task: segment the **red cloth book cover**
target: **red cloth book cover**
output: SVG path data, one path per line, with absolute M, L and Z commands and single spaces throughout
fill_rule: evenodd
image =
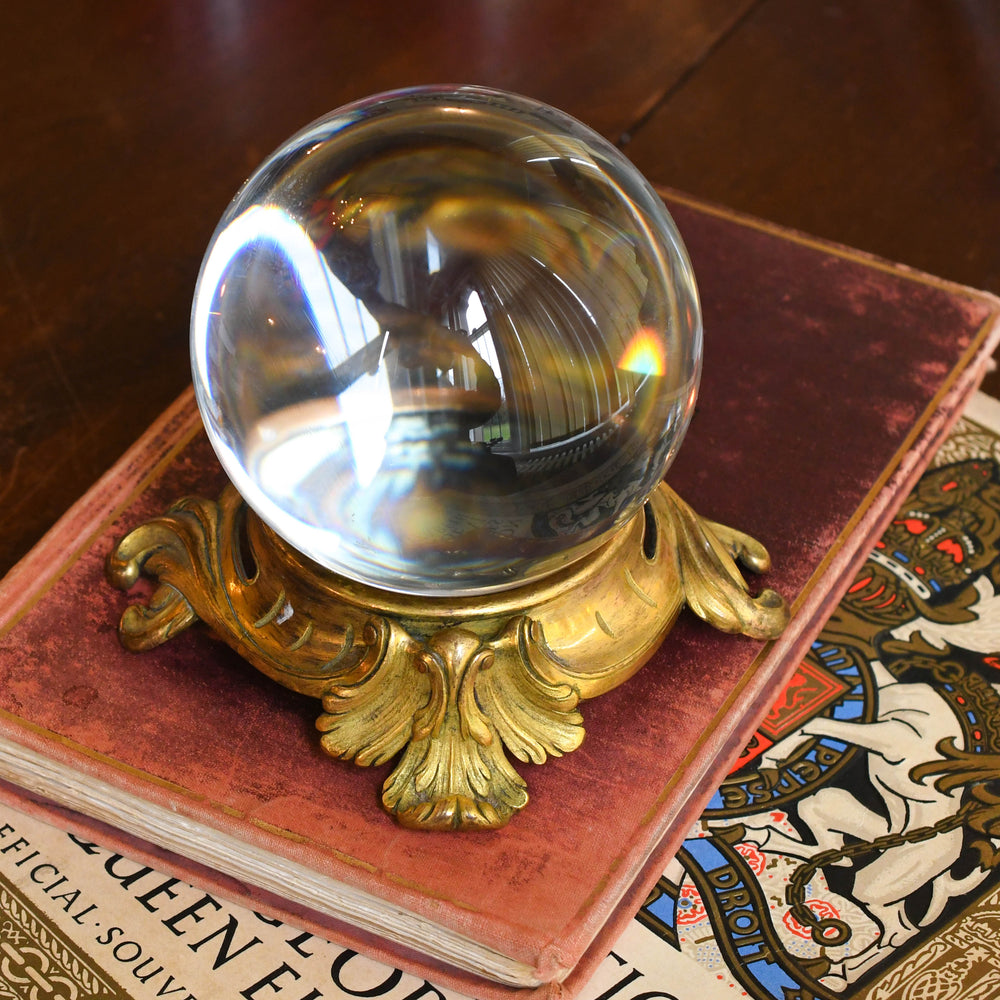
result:
M 281 881 L 254 887 L 222 848 L 208 859 L 219 875 L 177 857 L 160 863 L 237 898 L 481 997 L 507 995 L 513 987 L 485 983 L 435 961 L 432 927 L 442 927 L 533 971 L 527 985 L 554 996 L 580 988 L 613 941 L 619 923 L 635 911 L 807 648 L 857 566 L 913 483 L 979 380 L 998 336 L 996 299 L 677 197 L 669 203 L 687 243 L 700 284 L 706 327 L 705 371 L 697 413 L 668 481 L 700 514 L 747 531 L 768 546 L 775 567 L 764 581 L 792 603 L 794 621 L 772 645 L 718 634 L 686 613 L 651 662 L 622 687 L 583 706 L 587 736 L 581 749 L 538 768 L 525 766 L 532 801 L 505 829 L 491 834 L 430 833 L 400 829 L 378 806 L 383 770 L 358 768 L 323 756 L 313 726 L 318 704 L 269 683 L 203 630 L 184 633 L 151 654 L 131 655 L 119 646 L 115 625 L 129 599 L 103 583 L 103 560 L 114 539 L 185 494 L 215 495 L 223 480 L 187 394 L 0 585 L 0 777 L 23 786 L 26 759 L 48 776 L 23 790 L 27 800 L 59 799 L 65 772 L 88 776 L 94 793 L 71 804 L 154 845 L 204 849 L 206 829 L 223 845 L 236 843 L 326 880 L 381 901 L 380 927 L 358 928 L 354 915 L 333 915 L 317 892 L 289 902 Z M 126 821 L 107 808 L 117 795 L 146 804 Z

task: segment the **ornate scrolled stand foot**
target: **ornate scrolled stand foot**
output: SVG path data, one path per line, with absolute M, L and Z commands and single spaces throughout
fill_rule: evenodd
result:
M 771 567 L 770 557 L 762 544 L 743 532 L 700 517 L 664 483 L 658 490 L 669 498 L 676 549 L 686 604 L 701 618 L 724 633 L 737 633 L 764 640 L 779 637 L 788 621 L 789 613 L 785 600 L 773 590 L 765 589 L 756 597 L 751 596 L 736 563 L 755 573 L 766 573 Z
M 291 548 L 254 515 L 231 486 L 216 501 L 189 498 L 125 536 L 108 556 L 107 573 L 111 583 L 127 591 L 143 572 L 159 581 L 151 600 L 126 608 L 118 632 L 128 650 L 150 650 L 200 618 L 255 667 L 288 688 L 321 699 L 320 742 L 326 753 L 369 767 L 402 755 L 383 786 L 382 803 L 405 826 L 424 829 L 496 829 L 528 801 L 526 785 L 506 756 L 537 764 L 576 749 L 585 736 L 578 701 L 600 695 L 626 680 L 651 656 L 673 624 L 684 602 L 714 627 L 763 639 L 779 636 L 789 618 L 786 603 L 770 589 L 753 598 L 736 563 L 761 573 L 770 565 L 765 549 L 749 536 L 698 517 L 668 486 L 660 485 L 634 519 L 609 542 L 568 569 L 514 591 L 471 598 L 418 598 L 365 587 L 326 571 Z

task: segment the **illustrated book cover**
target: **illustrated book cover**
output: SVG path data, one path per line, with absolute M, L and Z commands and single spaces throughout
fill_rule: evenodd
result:
M 530 990 L 549 996 L 580 991 L 658 878 L 788 677 L 798 669 L 842 591 L 944 437 L 980 378 L 997 341 L 998 303 L 991 297 L 677 197 L 669 201 L 699 276 L 706 326 L 705 369 L 699 406 L 668 482 L 701 514 L 752 534 L 770 550 L 774 569 L 759 583 L 780 591 L 792 603 L 793 621 L 782 638 L 770 644 L 721 635 L 686 614 L 648 665 L 624 686 L 583 706 L 587 736 L 580 750 L 525 772 L 532 801 L 507 827 L 494 833 L 428 833 L 400 829 L 378 806 L 383 769 L 367 770 L 324 757 L 312 726 L 318 706 L 260 677 L 204 630 L 190 630 L 150 654 L 127 654 L 117 642 L 116 623 L 129 599 L 103 582 L 103 561 L 115 538 L 185 495 L 214 496 L 224 483 L 187 393 L 4 580 L 0 592 L 0 773 L 22 805 L 99 834 L 216 893 L 471 995 L 490 998 Z

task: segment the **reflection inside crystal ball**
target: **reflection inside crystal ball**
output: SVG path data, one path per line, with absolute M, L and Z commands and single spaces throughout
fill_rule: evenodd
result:
M 693 407 L 700 369 L 701 320 L 693 274 L 675 225 L 651 187 L 614 147 L 574 119 L 529 99 L 478 88 L 427 88 L 377 96 L 336 111 L 302 130 L 268 158 L 239 191 L 212 238 L 202 266 L 192 314 L 192 353 L 195 388 L 206 430 L 230 479 L 256 513 L 294 548 L 339 575 L 389 591 L 433 596 L 479 594 L 527 583 L 584 557 L 635 514 L 665 472 L 683 436 Z

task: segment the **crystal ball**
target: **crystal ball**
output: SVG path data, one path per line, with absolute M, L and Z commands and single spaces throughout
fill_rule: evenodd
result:
M 614 146 L 568 115 L 524 97 L 473 87 L 435 87 L 381 94 L 339 109 L 301 130 L 268 157 L 239 190 L 211 238 L 194 295 L 191 335 L 194 384 L 206 431 L 226 472 L 249 506 L 293 548 L 338 575 L 388 591 L 434 597 L 483 594 L 528 583 L 586 556 L 637 513 L 670 464 L 690 420 L 700 372 L 702 322 L 693 272 L 676 226 L 654 190 Z

